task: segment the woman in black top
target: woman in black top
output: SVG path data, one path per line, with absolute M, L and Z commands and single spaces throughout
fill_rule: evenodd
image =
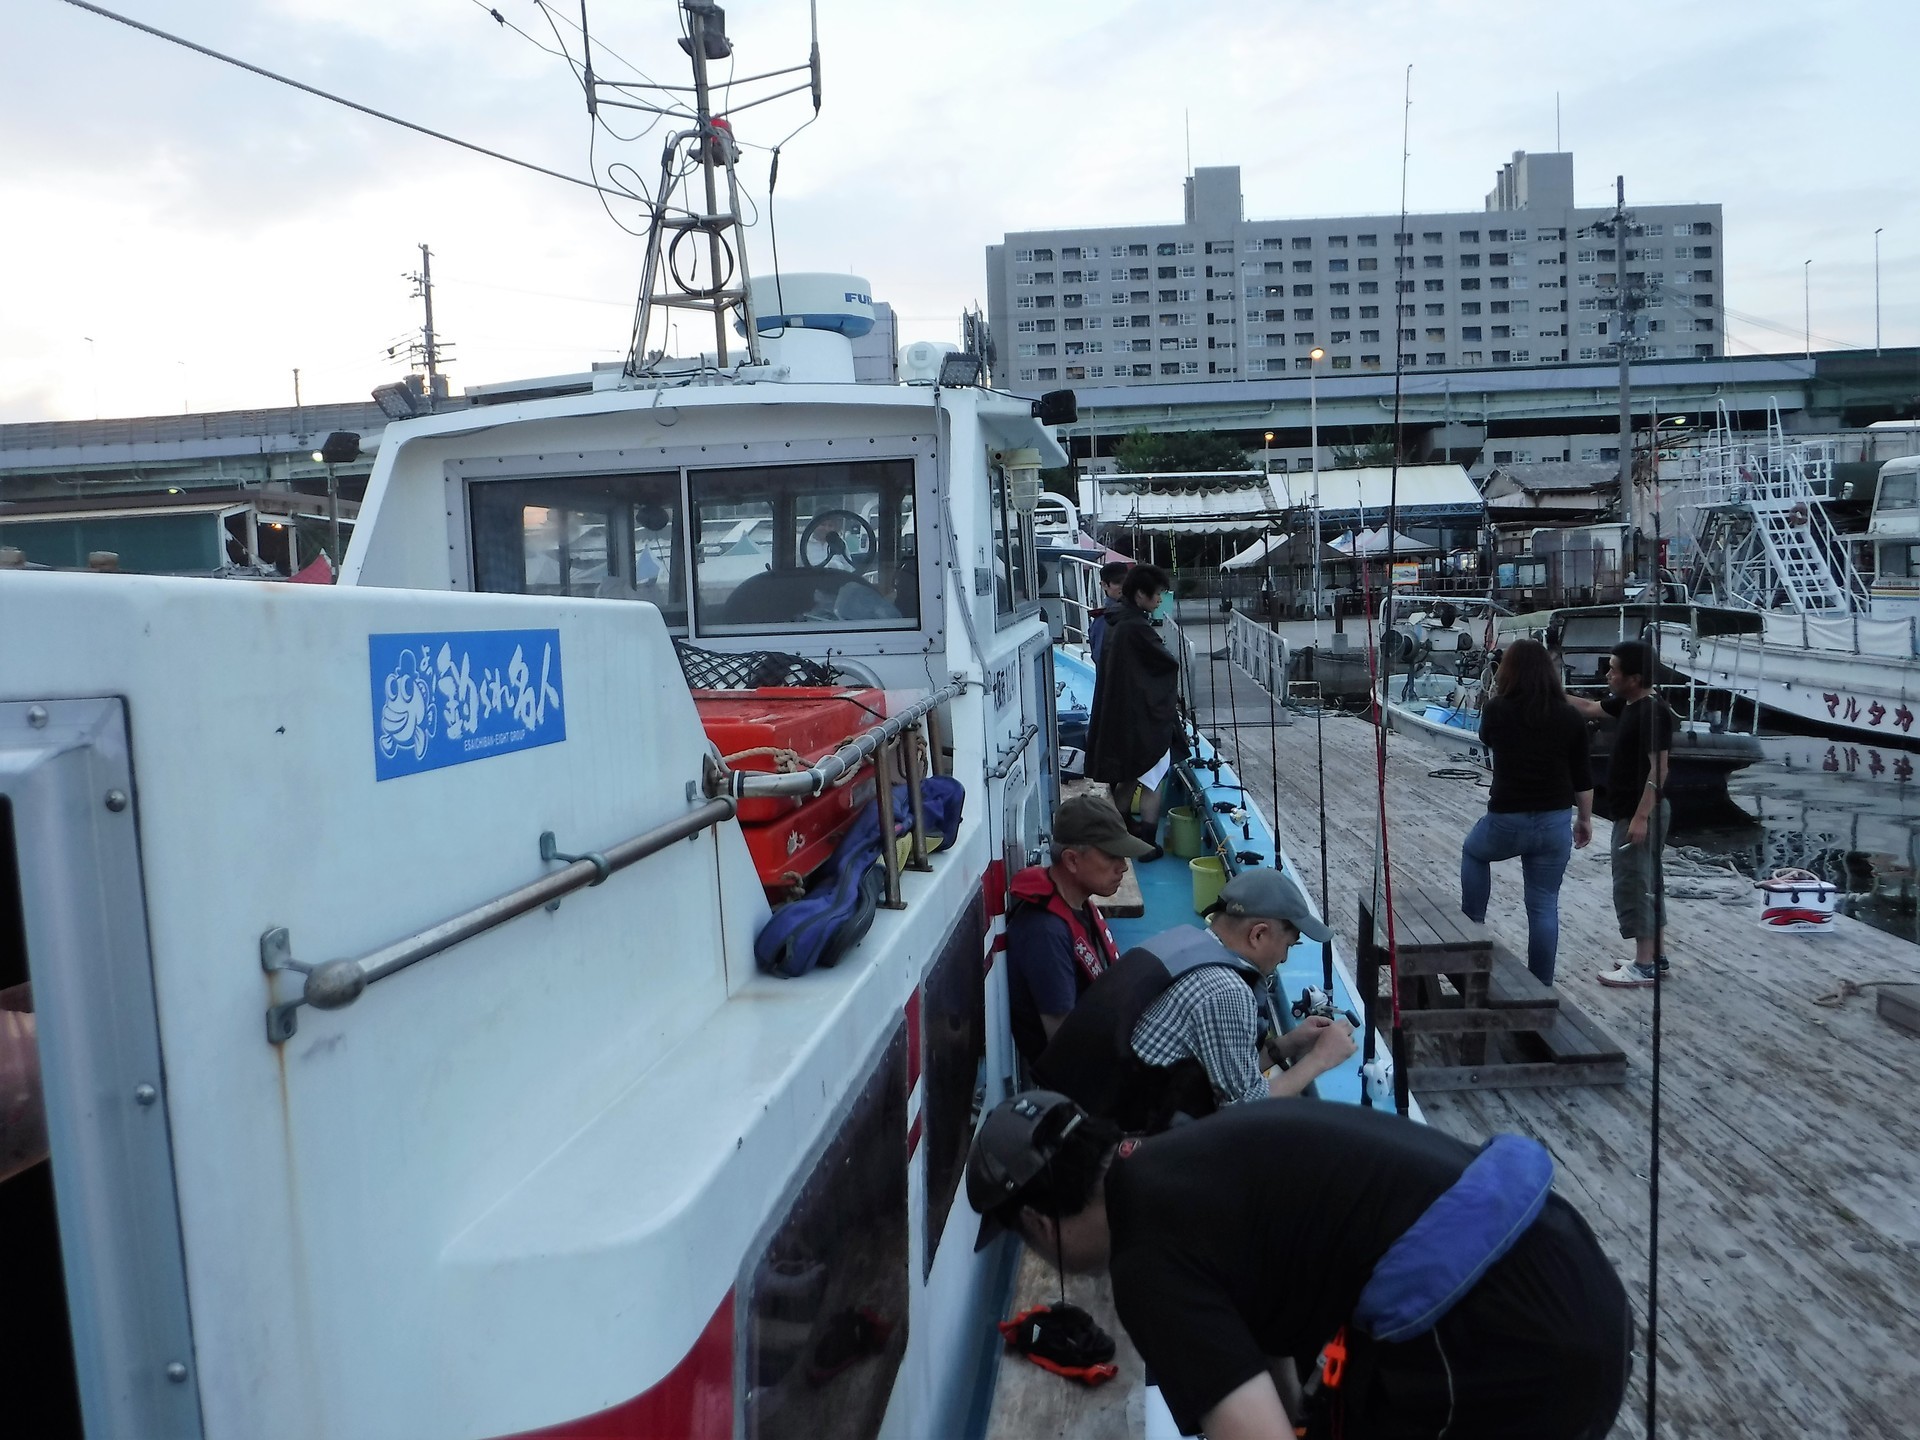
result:
M 1479 733 L 1493 757 L 1493 777 L 1487 812 L 1465 838 L 1461 860 L 1462 911 L 1474 921 L 1484 920 L 1491 888 L 1490 862 L 1518 857 L 1522 860 L 1530 971 L 1546 985 L 1553 982 L 1558 934 L 1558 892 L 1574 847 L 1584 848 L 1591 840 L 1592 789 L 1586 722 L 1566 699 L 1560 675 L 1543 644 L 1523 638 L 1508 645 L 1483 708 Z

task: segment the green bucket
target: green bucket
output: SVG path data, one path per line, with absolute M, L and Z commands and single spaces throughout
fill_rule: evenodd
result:
M 1176 856 L 1190 859 L 1201 854 L 1205 848 L 1205 825 L 1198 811 L 1192 806 L 1181 806 L 1170 810 L 1169 815 L 1167 849 Z
M 1192 877 L 1193 906 L 1196 913 L 1204 914 L 1217 900 L 1226 880 L 1224 861 L 1216 855 L 1207 855 L 1189 860 L 1189 865 Z

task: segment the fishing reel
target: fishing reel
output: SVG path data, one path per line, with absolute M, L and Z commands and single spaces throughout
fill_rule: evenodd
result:
M 1291 1013 L 1297 1021 L 1303 1021 L 1311 1017 L 1317 1016 L 1331 1020 L 1337 1016 L 1344 1017 L 1351 1027 L 1358 1028 L 1361 1022 L 1351 1010 L 1343 1009 L 1337 1006 L 1331 993 L 1318 987 L 1306 986 L 1290 1007 Z

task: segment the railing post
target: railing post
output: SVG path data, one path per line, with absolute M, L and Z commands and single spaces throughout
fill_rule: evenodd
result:
M 877 747 L 874 759 L 876 783 L 876 803 L 880 828 L 881 852 L 885 875 L 885 886 L 881 908 L 904 909 L 904 903 L 901 897 L 899 858 L 891 795 L 893 780 L 893 741 L 885 741 Z
M 901 735 L 900 742 L 904 749 L 904 762 L 911 814 L 911 840 L 907 868 L 919 872 L 930 872 L 933 868 L 927 856 L 921 782 L 921 761 L 919 741 L 923 735 L 922 727 L 917 725 Z

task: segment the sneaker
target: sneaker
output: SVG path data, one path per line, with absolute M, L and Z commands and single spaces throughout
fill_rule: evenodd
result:
M 1653 965 L 1643 966 L 1637 962 L 1626 962 L 1614 969 L 1600 974 L 1597 978 L 1601 984 L 1618 988 L 1639 988 L 1652 986 L 1656 980 L 1656 971 Z
M 1672 967 L 1669 959 L 1666 955 L 1662 955 L 1657 958 L 1657 968 L 1659 973 L 1662 977 L 1666 977 L 1671 973 Z

